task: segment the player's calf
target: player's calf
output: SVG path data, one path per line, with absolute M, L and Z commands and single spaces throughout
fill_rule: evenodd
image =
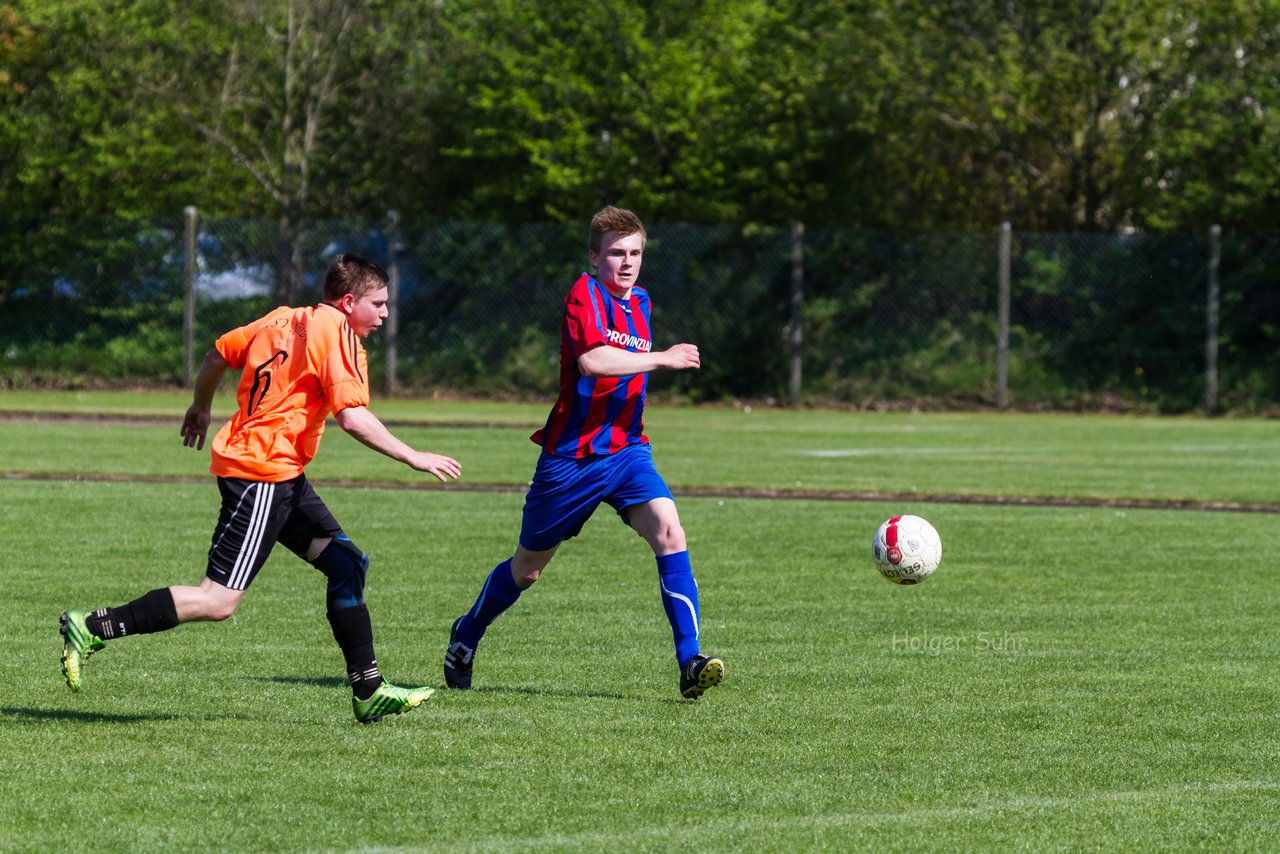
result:
M 361 604 L 369 565 L 368 556 L 362 551 L 343 533 L 338 533 L 329 544 L 311 563 L 328 578 L 327 600 L 329 611 L 340 610 Z
M 63 676 L 71 690 L 78 691 L 81 687 L 83 666 L 91 654 L 104 647 L 104 641 L 136 634 L 144 634 L 168 630 L 180 624 L 175 602 L 169 588 L 158 588 L 124 605 L 99 609 L 91 613 L 74 609 L 64 612 L 60 619 L 60 632 L 64 639 L 62 659 Z

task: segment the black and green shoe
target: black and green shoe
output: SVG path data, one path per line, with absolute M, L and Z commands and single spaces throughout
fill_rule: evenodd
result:
M 379 721 L 385 716 L 408 711 L 420 705 L 434 694 L 434 689 L 429 687 L 410 688 L 401 688 L 384 681 L 366 701 L 353 696 L 352 700 L 354 713 L 358 722 L 367 724 Z
M 87 613 L 80 610 L 67 610 L 60 617 L 60 632 L 64 640 L 64 645 L 61 659 L 63 675 L 68 686 L 72 691 L 79 691 L 82 683 L 82 671 L 84 663 L 94 652 L 103 648 L 104 644 L 103 640 L 90 632 L 86 624 Z

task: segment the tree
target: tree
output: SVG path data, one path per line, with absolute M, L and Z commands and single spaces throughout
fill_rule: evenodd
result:
M 721 119 L 729 105 L 729 77 L 735 55 L 763 3 L 655 2 L 639 5 L 619 0 L 587 5 L 562 0 L 481 0 L 446 7 L 451 52 L 465 58 L 448 80 L 457 109 L 442 151 L 462 167 L 471 187 L 458 206 L 461 216 L 575 219 L 606 202 L 628 204 L 653 217 L 686 220 L 734 218 L 740 209 L 731 193 L 723 192 L 730 158 L 740 141 L 726 137 Z
M 1136 225 L 1156 230 L 1186 230 L 1202 233 L 1212 224 L 1258 234 L 1273 234 L 1280 229 L 1280 179 L 1275 168 L 1275 152 L 1280 149 L 1280 113 L 1276 108 L 1276 82 L 1280 77 L 1280 4 L 1276 0 L 1184 3 L 1164 10 L 1161 31 L 1144 63 L 1129 80 L 1125 118 L 1134 129 L 1127 153 L 1131 168 L 1120 191 Z
M 125 278 L 133 273 L 127 265 L 112 269 L 130 241 L 113 226 L 85 227 L 97 218 L 152 215 L 158 210 L 180 211 L 178 200 L 189 196 L 198 178 L 185 164 L 202 161 L 202 140 L 185 130 L 172 111 L 160 110 L 137 84 L 136 64 L 147 60 L 149 43 L 173 37 L 155 26 L 144 3 L 107 6 L 82 0 L 24 1 L 11 6 L 21 22 L 19 31 L 31 31 L 15 81 L 19 85 L 0 96 L 0 146 L 5 203 L 0 209 L 0 228 L 9 238 L 0 242 L 3 290 L 51 291 L 56 278 Z
M 280 249 L 276 254 L 280 301 L 293 305 L 300 299 L 303 285 L 303 219 L 316 213 L 312 206 L 315 174 L 337 132 L 332 111 L 342 91 L 357 76 L 351 65 L 352 46 L 362 23 L 361 5 L 353 0 L 220 0 L 189 11 L 195 23 L 216 38 L 169 43 L 167 61 L 142 80 L 147 87 L 250 176 L 270 202 L 277 216 Z
M 889 204 L 896 192 L 886 165 L 894 160 L 898 147 L 913 125 L 909 118 L 896 127 L 895 101 L 916 70 L 899 61 L 909 34 L 889 3 L 872 0 L 816 0 L 809 2 L 770 2 L 732 76 L 732 125 L 727 136 L 734 141 L 732 193 L 744 200 L 748 220 L 781 225 L 797 219 L 814 225 L 831 224 L 874 226 L 892 222 L 895 214 Z
M 35 245 L 71 222 L 95 216 L 173 217 L 193 202 L 211 216 L 273 218 L 282 299 L 297 299 L 308 220 L 338 216 L 382 217 L 390 207 L 413 219 L 576 220 L 605 201 L 629 204 L 654 220 L 779 225 L 796 219 L 815 224 L 984 230 L 1007 218 L 1024 230 L 1202 229 L 1210 220 L 1264 231 L 1280 226 L 1279 186 L 1270 163 L 1280 132 L 1270 101 L 1280 69 L 1280 1 L 1048 0 L 1037 5 L 998 0 L 744 0 L 730 5 L 703 0 L 449 0 L 187 0 L 11 0 L 0 7 L 0 163 L 6 199 L 0 226 L 29 245 L 0 251 L 35 261 Z
M 9 4 L 0 4 L 0 97 L 25 94 L 28 90 L 22 78 L 22 70 L 34 57 L 38 49 L 38 43 L 35 31 L 23 17 L 16 8 Z
M 1151 0 L 1017 4 L 1001 0 L 956 0 L 946 3 L 908 3 L 901 6 L 899 24 L 905 35 L 895 53 L 896 64 L 912 70 L 893 99 L 887 133 L 898 142 L 883 164 L 901 191 L 895 202 L 898 223 L 957 228 L 988 228 L 1007 218 L 1023 229 L 1104 230 L 1123 225 L 1127 213 L 1115 205 L 1115 187 L 1126 171 L 1125 148 L 1131 129 L 1123 120 L 1127 86 L 1153 37 L 1163 5 Z

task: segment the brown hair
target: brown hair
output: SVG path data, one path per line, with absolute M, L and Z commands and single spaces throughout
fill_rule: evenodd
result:
M 623 237 L 638 233 L 647 241 L 647 232 L 639 217 L 629 210 L 607 206 L 594 215 L 590 223 L 589 242 L 589 251 L 600 251 L 605 233 L 609 233 L 619 237 Z
M 359 299 L 372 292 L 386 286 L 389 280 L 388 275 L 382 266 L 371 260 L 351 253 L 342 253 L 335 258 L 326 271 L 323 287 L 323 301 L 327 303 L 338 302 L 345 294 L 350 294 Z

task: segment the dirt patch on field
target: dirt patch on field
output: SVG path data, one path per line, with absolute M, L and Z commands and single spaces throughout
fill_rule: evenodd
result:
M 677 496 L 724 499 L 797 500 L 844 502 L 915 503 L 940 503 L 1000 506 L 1108 508 L 1124 509 L 1183 510 L 1280 514 L 1280 504 L 1270 503 L 1175 501 L 1059 497 L 925 494 L 911 493 L 689 487 L 673 490 Z M 508 484 L 408 482 L 327 479 L 313 481 L 326 487 L 345 488 L 485 493 L 524 493 L 528 486 Z M 208 476 L 159 476 L 99 473 L 88 474 L 3 471 L 0 476 L 8 480 L 163 483 L 188 484 L 208 482 Z
M 0 423 L 47 424 L 53 423 L 72 424 L 133 425 L 144 424 L 174 425 L 175 429 L 182 424 L 182 413 L 171 415 L 131 413 L 53 412 L 28 413 L 0 411 Z M 502 422 L 426 420 L 379 418 L 387 427 L 450 429 L 498 429 L 535 430 L 543 426 L 541 422 Z

